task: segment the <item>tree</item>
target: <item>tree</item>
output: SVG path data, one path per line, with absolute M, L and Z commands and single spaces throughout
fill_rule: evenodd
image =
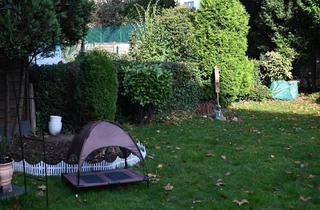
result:
M 302 57 L 304 57 L 314 53 L 319 48 L 320 26 L 320 1 L 316 0 L 265 0 L 262 5 L 259 22 L 260 22 L 260 30 L 266 31 L 273 46 L 266 47 L 267 51 L 274 50 L 272 49 L 280 50 L 284 48 L 292 48 Z
M 196 15 L 196 45 L 198 46 L 197 55 L 201 65 L 203 85 L 206 92 L 204 99 L 210 99 L 213 95 L 211 79 L 212 79 L 212 73 L 215 66 L 220 67 L 221 81 L 221 93 L 222 101 L 225 105 L 237 99 L 239 96 L 247 94 L 251 88 L 252 84 L 253 70 L 253 65 L 248 59 L 246 55 L 247 47 L 247 38 L 249 27 L 248 25 L 249 17 L 241 3 L 237 0 L 204 0 Z
M 71 45 L 77 43 L 86 33 L 91 11 L 93 5 L 90 0 L 31 0 L 7 0 L 0 2 L 0 60 L 5 63 L 1 65 L 7 67 L 4 68 L 6 81 L 5 113 L 6 117 L 5 122 L 5 134 L 9 135 L 9 125 L 8 127 L 10 106 L 9 86 L 8 81 L 10 73 L 14 70 L 15 63 L 20 63 L 20 81 L 19 96 L 24 96 L 24 89 L 26 77 L 26 70 L 32 59 L 39 53 L 46 54 L 54 49 L 57 44 Z M 23 100 L 20 100 L 18 107 L 22 111 Z
M 96 0 L 96 9 L 94 15 L 94 24 L 102 26 L 109 26 L 120 25 L 126 23 L 131 23 L 139 19 L 139 15 L 136 9 L 136 6 L 143 7 L 141 8 L 147 9 L 148 5 L 156 5 L 160 8 L 171 8 L 175 6 L 175 0 L 132 0 L 134 1 L 128 0 Z
M 130 54 L 137 59 L 153 61 L 190 61 L 193 57 L 195 49 L 194 36 L 194 11 L 184 6 L 167 9 L 163 9 L 161 13 L 157 15 L 157 9 L 154 5 L 153 7 L 149 7 L 144 11 L 139 14 L 145 15 L 141 17 L 141 24 L 137 27 L 132 36 L 130 43 L 131 45 Z

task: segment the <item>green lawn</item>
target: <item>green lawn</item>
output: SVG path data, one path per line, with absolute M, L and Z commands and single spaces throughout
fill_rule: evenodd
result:
M 61 182 L 59 177 L 49 179 L 50 210 L 64 209 L 68 210 L 85 209 L 173 209 L 260 209 L 320 209 L 320 105 L 305 97 L 293 102 L 272 101 L 260 103 L 246 102 L 234 104 L 229 110 L 229 114 L 239 116 L 239 122 L 220 122 L 199 116 L 195 116 L 182 120 L 175 118 L 169 122 L 146 125 L 125 125 L 131 134 L 146 145 L 148 153 L 152 158 L 147 158 L 145 168 L 150 173 L 157 176 L 159 182 L 151 184 L 148 189 L 145 183 L 80 192 L 78 199 L 68 186 Z M 44 209 L 44 197 L 37 196 L 35 191 L 9 202 L 1 202 L 1 209 Z M 167 191 L 163 188 L 169 182 L 173 187 L 172 191 Z M 233 200 L 244 200 L 248 201 L 239 206 Z M 29 183 L 35 188 L 37 183 Z M 21 176 L 15 178 L 21 181 Z

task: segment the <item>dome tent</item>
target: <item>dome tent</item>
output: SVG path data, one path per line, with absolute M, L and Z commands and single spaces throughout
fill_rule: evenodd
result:
M 144 159 L 137 144 L 134 139 L 117 124 L 110 121 L 94 121 L 96 122 L 91 122 L 82 128 L 78 135 L 74 137 L 73 141 L 68 153 L 67 160 L 69 159 L 71 155 L 75 155 L 78 159 L 78 173 L 66 173 L 61 176 L 71 183 L 74 187 L 79 188 L 101 186 L 115 184 L 135 182 L 144 181 L 148 181 L 146 177 L 130 169 L 117 169 L 95 172 L 81 172 L 81 168 L 86 158 L 94 151 L 108 147 L 116 147 L 125 148 L 135 155 L 143 162 Z

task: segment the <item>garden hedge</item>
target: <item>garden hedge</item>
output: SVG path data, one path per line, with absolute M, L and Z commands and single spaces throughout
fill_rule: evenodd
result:
M 94 50 L 86 53 L 80 57 L 80 66 L 79 79 L 78 83 L 79 89 L 78 101 L 79 101 L 81 105 L 80 107 L 82 119 L 84 123 L 95 120 L 101 119 L 114 120 L 116 112 L 116 107 L 118 91 L 118 87 L 117 72 L 113 65 L 112 61 L 107 52 L 99 50 Z
M 71 63 L 54 65 L 40 66 L 42 67 L 34 66 L 31 70 L 31 80 L 34 86 L 35 93 L 36 99 L 36 105 L 37 123 L 39 128 L 46 130 L 50 116 L 51 115 L 59 115 L 63 117 L 63 127 L 64 131 L 73 131 L 79 127 L 79 116 L 78 109 L 74 108 L 78 106 L 76 96 L 76 86 L 77 76 L 79 69 L 79 64 L 75 62 Z
M 109 81 L 101 77 L 96 71 L 100 71 L 99 64 L 106 62 L 106 66 L 111 63 L 108 61 L 101 62 L 95 57 L 92 61 L 97 69 L 91 74 L 91 69 L 89 69 L 92 79 L 89 85 L 89 80 L 84 78 L 90 78 L 87 71 L 86 77 L 81 71 L 79 60 L 76 62 L 49 66 L 33 67 L 32 71 L 32 78 L 37 98 L 36 102 L 38 125 L 47 128 L 47 124 L 50 115 L 61 115 L 63 118 L 63 132 L 69 131 L 72 132 L 76 131 L 82 127 L 88 117 L 82 109 L 89 103 L 96 102 L 103 97 L 99 95 L 90 95 L 88 90 L 82 90 L 89 88 L 93 91 L 92 87 L 102 87 L 96 82 L 96 78 L 99 78 L 98 82 Z M 116 120 L 127 119 L 131 117 L 137 117 L 132 115 L 141 113 L 143 114 L 150 112 L 149 107 L 141 107 L 137 101 L 125 95 L 125 85 L 128 89 L 128 84 L 123 83 L 129 80 L 124 80 L 128 69 L 138 68 L 140 66 L 147 66 L 153 70 L 159 67 L 170 74 L 170 80 L 164 80 L 166 81 L 163 85 L 169 87 L 171 93 L 157 102 L 159 106 L 152 106 L 156 109 L 150 111 L 153 113 L 166 112 L 177 110 L 193 110 L 199 103 L 200 88 L 199 70 L 197 64 L 193 63 L 155 62 L 147 62 L 126 60 L 126 59 L 121 60 L 114 57 L 113 62 L 114 72 L 118 72 L 118 89 L 113 93 L 118 93 L 117 109 Z M 86 97 L 92 97 L 87 101 L 82 93 L 86 91 Z M 82 65 L 89 60 L 80 59 Z M 140 95 L 135 93 L 136 97 L 144 97 L 141 91 Z M 141 86 L 139 81 L 132 85 Z M 114 105 L 112 114 L 114 116 Z M 83 104 L 84 99 L 87 104 Z M 108 98 L 108 104 L 111 98 Z M 86 83 L 82 82 L 84 79 Z M 88 65 L 85 69 L 89 68 Z

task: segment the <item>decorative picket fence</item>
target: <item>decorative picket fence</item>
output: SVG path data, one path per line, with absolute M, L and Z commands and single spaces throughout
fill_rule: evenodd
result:
M 67 173 L 76 172 L 78 168 L 78 164 L 69 164 L 62 161 L 56 165 L 47 164 L 42 161 L 36 164 L 29 164 L 25 159 L 18 162 L 14 162 L 14 171 L 19 172 L 23 172 L 23 161 L 24 161 L 25 165 L 25 170 L 26 174 L 38 176 L 45 176 L 45 165 L 47 168 L 47 176 L 57 176 L 62 174 L 60 173 Z M 111 162 L 103 161 L 98 163 L 92 164 L 85 162 L 82 167 L 80 171 L 95 171 L 112 169 L 121 168 L 125 167 L 125 159 L 123 158 L 117 157 L 115 161 Z M 127 159 L 128 166 L 132 166 L 136 164 L 140 161 L 138 157 L 132 154 L 130 154 Z M 146 149 L 142 144 L 138 143 L 139 148 L 144 158 L 146 157 Z

